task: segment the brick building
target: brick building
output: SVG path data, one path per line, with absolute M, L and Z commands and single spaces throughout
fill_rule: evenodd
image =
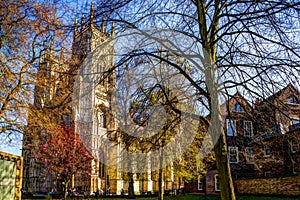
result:
M 244 179 L 249 179 L 267 177 L 273 177 L 292 176 L 299 173 L 300 165 L 300 120 L 300 98 L 299 91 L 293 85 L 289 85 L 265 99 L 258 100 L 252 105 L 238 92 L 221 106 L 221 110 L 224 123 L 224 127 L 227 138 L 228 156 L 230 163 L 232 176 L 233 180 Z M 217 194 L 219 189 L 218 171 L 214 168 L 207 172 L 206 176 L 199 177 L 197 181 L 185 184 L 186 192 L 197 192 L 209 194 Z
M 261 153 L 257 155 L 258 164 L 258 168 L 256 171 L 256 176 L 271 176 L 282 175 L 295 174 L 299 167 L 300 162 L 299 157 L 299 144 L 300 140 L 299 136 L 300 130 L 300 103 L 299 105 L 300 96 L 299 91 L 292 85 L 290 84 L 275 94 L 262 101 L 257 101 L 255 104 L 255 118 L 257 122 L 256 125 L 257 132 L 260 133 L 260 138 L 255 138 L 254 140 L 256 151 Z

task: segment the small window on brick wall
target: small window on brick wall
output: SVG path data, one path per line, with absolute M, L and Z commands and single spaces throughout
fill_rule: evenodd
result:
M 217 174 L 215 174 L 215 191 L 220 191 L 220 186 L 219 175 Z
M 234 136 L 238 135 L 236 133 L 236 129 L 235 124 L 236 124 L 234 120 L 228 119 L 227 120 L 227 136 Z
M 294 165 L 294 163 L 292 167 L 292 172 L 293 174 L 297 174 L 297 171 Z
M 253 148 L 251 147 L 246 147 L 246 160 L 248 164 L 253 164 L 254 162 L 254 157 Z
M 271 154 L 271 147 L 267 145 L 265 146 L 264 147 L 264 155 L 265 157 L 269 157 Z
M 232 163 L 238 163 L 238 147 L 229 146 L 228 148 L 228 152 L 229 162 Z
M 271 176 L 271 172 L 270 171 L 266 171 L 265 173 L 264 171 L 264 176 L 266 177 L 270 177 Z
M 253 129 L 252 122 L 250 121 L 244 121 L 244 136 L 247 137 L 252 137 L 253 135 Z
M 198 176 L 198 189 L 199 191 L 203 191 L 204 185 L 204 178 L 202 176 Z
M 296 151 L 297 146 L 296 148 L 296 142 L 292 140 L 291 142 L 290 140 L 290 147 L 291 153 L 295 153 Z

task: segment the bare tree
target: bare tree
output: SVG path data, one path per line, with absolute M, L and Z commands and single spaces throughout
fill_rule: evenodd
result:
M 1 89 L 0 98 L 0 129 L 1 145 L 9 139 L 8 145 L 16 149 L 15 144 L 20 145 L 23 132 L 23 140 L 22 153 L 24 157 L 24 178 L 30 172 L 26 169 L 34 156 L 34 145 L 40 138 L 42 130 L 56 123 L 63 121 L 62 116 L 58 116 L 58 107 L 67 107 L 69 91 L 67 85 L 62 80 L 67 78 L 66 67 L 65 63 L 68 57 L 68 52 L 60 53 L 61 46 L 68 45 L 67 35 L 71 30 L 66 19 L 67 12 L 63 12 L 68 8 L 64 2 L 56 3 L 36 1 L 20 1 L 10 0 L 6 1 L 0 0 L 0 7 L 0 85 Z M 22 189 L 27 190 L 28 184 L 31 184 L 29 179 L 23 179 L 25 183 Z
M 296 1 L 224 1 L 220 0 L 210 1 L 195 0 L 185 1 L 145 1 L 131 0 L 110 14 L 111 18 L 118 23 L 120 32 L 127 27 L 134 31 L 139 31 L 143 35 L 165 45 L 164 50 L 185 58 L 191 65 L 195 73 L 190 73 L 180 65 L 167 57 L 162 56 L 161 51 L 139 45 L 138 49 L 133 47 L 127 54 L 123 54 L 124 59 L 120 59 L 116 66 L 120 66 L 125 59 L 137 56 L 146 55 L 155 59 L 159 59 L 182 74 L 190 83 L 202 106 L 207 108 L 211 123 L 207 125 L 211 134 L 216 133 L 221 133 L 220 137 L 213 137 L 213 141 L 218 142 L 215 146 L 216 163 L 220 174 L 221 194 L 221 199 L 236 199 L 227 156 L 226 138 L 222 125 L 223 124 L 220 111 L 220 97 L 224 94 L 228 95 L 237 90 L 243 90 L 246 95 L 253 98 L 272 94 L 282 86 L 290 82 L 295 83 L 299 88 L 299 42 L 297 38 L 299 34 L 299 21 L 298 23 L 300 4 Z M 191 45 L 187 47 L 174 45 L 175 37 L 166 38 L 162 41 L 160 37 L 155 36 L 155 31 L 160 29 L 167 29 L 191 39 L 194 44 L 199 44 L 202 50 L 192 54 L 190 50 L 195 46 Z
M 67 29 L 63 29 L 62 19 L 63 15 L 57 13 L 57 8 L 64 8 L 57 4 L 48 4 L 37 1 L 20 1 L 11 0 L 0 2 L 0 54 L 1 58 L 0 67 L 1 71 L 0 76 L 1 81 L 0 86 L 2 89 L 0 96 L 0 119 L 1 117 L 0 133 L 6 133 L 9 135 L 13 135 L 18 132 L 22 133 L 27 123 L 28 116 L 32 117 L 36 114 L 32 106 L 33 93 L 35 86 L 45 87 L 44 80 L 40 80 L 37 76 L 38 72 L 39 60 L 49 49 L 51 38 L 55 37 L 62 43 L 65 39 L 65 34 Z

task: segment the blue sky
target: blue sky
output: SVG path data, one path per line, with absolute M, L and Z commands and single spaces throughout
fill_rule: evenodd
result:
M 16 155 L 21 155 L 22 153 L 21 149 L 22 147 L 22 134 L 18 133 L 16 133 L 9 135 L 9 136 L 5 134 L 1 135 L 0 136 L 0 151 Z

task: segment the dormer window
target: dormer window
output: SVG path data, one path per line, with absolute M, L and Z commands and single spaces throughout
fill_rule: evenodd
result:
M 294 96 L 292 96 L 288 98 L 288 103 L 295 104 L 299 104 L 299 103 L 296 97 Z
M 245 112 L 245 111 L 242 105 L 238 103 L 234 105 L 234 110 L 233 108 L 234 112 Z

